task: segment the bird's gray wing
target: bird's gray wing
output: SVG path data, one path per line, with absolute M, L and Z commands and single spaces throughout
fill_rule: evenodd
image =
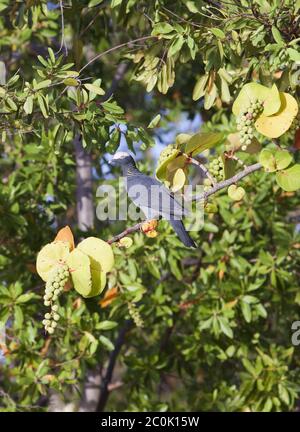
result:
M 143 209 L 147 208 L 153 210 L 166 219 L 175 218 L 181 218 L 185 214 L 185 210 L 181 204 L 165 186 L 154 178 L 141 174 L 140 174 L 127 177 L 127 191 L 128 195 L 135 205 Z

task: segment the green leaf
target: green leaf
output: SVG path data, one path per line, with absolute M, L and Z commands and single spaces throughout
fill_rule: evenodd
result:
M 96 325 L 96 328 L 99 330 L 109 330 L 115 328 L 118 324 L 117 322 L 113 321 L 102 321 Z
M 300 187 L 300 164 L 296 164 L 286 170 L 283 170 L 276 173 L 276 180 L 279 186 L 284 190 L 289 192 L 298 190 Z
M 175 38 L 170 47 L 168 51 L 168 57 L 172 57 L 173 56 L 178 52 L 179 52 L 182 47 L 182 46 L 184 43 L 184 37 L 181 35 L 179 35 L 179 36 Z
M 156 115 L 148 125 L 147 128 L 152 129 L 150 128 L 154 128 L 158 125 L 161 118 L 161 115 L 159 114 L 157 115 Z
M 192 97 L 194 101 L 198 100 L 199 99 L 205 95 L 205 90 L 209 75 L 207 74 L 205 74 L 198 79 L 194 88 Z
M 193 155 L 195 155 L 204 151 L 208 149 L 216 146 L 222 142 L 223 138 L 223 134 L 221 133 L 209 132 L 204 133 L 200 132 L 200 133 L 193 135 L 187 143 L 186 142 L 185 149 L 185 153 Z
M 220 29 L 214 27 L 209 29 L 211 33 L 215 36 L 220 39 L 224 39 L 226 37 L 225 33 Z
M 106 337 L 102 335 L 99 337 L 99 341 L 110 351 L 113 351 L 114 350 L 114 346 L 112 342 Z
M 274 26 L 272 26 L 271 31 L 274 39 L 276 43 L 282 46 L 285 45 L 284 40 L 283 40 L 281 35 L 278 29 Z
M 33 110 L 33 96 L 31 95 L 27 97 L 23 107 L 26 114 L 31 114 Z
M 44 88 L 49 87 L 50 83 L 51 85 L 51 80 L 47 79 L 48 80 L 44 80 L 40 82 L 35 85 L 34 86 L 34 90 L 40 90 Z
M 259 161 L 267 172 L 272 172 L 285 169 L 289 166 L 293 159 L 292 155 L 290 154 L 288 150 L 278 150 L 266 148 L 260 152 L 259 157 Z
M 35 297 L 35 294 L 31 293 L 26 293 L 21 295 L 17 298 L 16 303 L 25 303 L 31 300 Z
M 50 59 L 53 65 L 54 64 L 55 64 L 56 61 L 54 51 L 53 52 L 52 48 L 48 47 L 48 51 Z
M 287 51 L 289 55 L 290 59 L 296 62 L 300 62 L 300 52 L 295 49 L 291 48 L 288 48 Z
M 92 84 L 86 83 L 88 84 L 84 84 L 84 87 L 92 93 L 94 93 L 100 96 L 102 96 L 106 93 L 105 92 L 101 87 L 94 84 Z
M 158 22 L 160 23 L 156 23 L 152 32 L 152 35 L 165 34 L 166 34 L 170 33 L 174 31 L 174 27 L 168 23 L 166 22 Z
M 229 324 L 228 320 L 224 317 L 218 317 L 218 319 L 220 326 L 222 332 L 230 338 L 233 338 L 233 332 Z
M 241 301 L 240 303 L 242 312 L 246 322 L 249 323 L 251 322 L 252 313 L 251 315 L 251 309 L 248 303 Z
M 48 118 L 47 107 L 46 102 L 43 96 L 39 94 L 38 93 L 37 97 L 40 108 L 44 117 L 47 118 Z

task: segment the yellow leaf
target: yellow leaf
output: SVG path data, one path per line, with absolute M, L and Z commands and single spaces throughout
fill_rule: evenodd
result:
M 84 240 L 78 244 L 77 248 L 86 254 L 91 258 L 92 258 L 100 264 L 102 271 L 107 272 L 111 271 L 114 264 L 114 255 L 111 246 L 106 242 L 98 238 L 94 237 L 89 237 Z
M 36 264 L 37 272 L 41 278 L 45 281 L 47 281 L 51 273 L 55 267 L 66 262 L 67 258 L 69 254 L 69 244 L 61 241 L 50 243 L 43 247 L 38 254 Z
M 255 126 L 258 132 L 270 138 L 276 138 L 284 134 L 290 127 L 293 121 L 297 114 L 298 110 L 298 106 L 297 102 L 294 97 L 287 93 L 280 93 L 281 102 L 281 106 L 279 111 L 275 114 L 271 116 L 266 116 L 263 114 L 259 116 L 255 123 Z
M 186 176 L 184 170 L 181 168 L 179 168 L 175 173 L 173 178 L 172 191 L 175 192 L 176 192 L 183 188 L 184 184 L 185 186 Z
M 67 263 L 69 267 L 70 272 L 72 281 L 75 289 L 78 293 L 85 297 L 87 297 L 91 294 L 92 290 L 92 284 L 91 265 L 89 257 L 84 253 L 76 248 L 71 252 L 69 254 L 67 258 Z

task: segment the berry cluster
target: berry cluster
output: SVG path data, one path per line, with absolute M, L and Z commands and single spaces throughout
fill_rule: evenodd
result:
M 204 192 L 206 192 L 212 187 L 212 183 L 210 179 L 208 178 L 206 178 L 203 180 Z
M 55 329 L 57 325 L 57 322 L 60 318 L 58 313 L 59 305 L 54 303 L 58 301 L 58 297 L 63 291 L 65 285 L 68 280 L 69 276 L 69 270 L 67 265 L 63 265 L 55 268 L 46 283 L 45 293 L 44 298 L 44 306 L 51 306 L 51 312 L 45 314 L 43 322 L 45 329 L 49 334 L 53 334 Z
M 223 161 L 221 157 L 220 157 L 213 159 L 209 164 L 209 171 L 214 178 L 218 181 L 222 181 L 224 178 L 224 165 Z
M 167 159 L 174 154 L 176 154 L 178 150 L 175 148 L 174 144 L 170 144 L 160 153 L 159 160 L 159 165 L 160 165 Z
M 242 145 L 241 149 L 245 151 L 252 141 L 254 134 L 254 128 L 253 126 L 256 119 L 263 109 L 263 106 L 261 102 L 254 100 L 251 104 L 247 110 L 237 119 L 237 128 L 240 133 L 240 141 Z
M 141 329 L 144 325 L 144 323 L 142 319 L 138 309 L 135 303 L 129 302 L 128 303 L 128 311 L 130 316 L 134 322 L 137 327 L 141 327 Z

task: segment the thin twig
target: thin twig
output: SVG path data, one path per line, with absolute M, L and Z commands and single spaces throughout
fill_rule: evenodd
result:
M 130 234 L 139 230 L 145 221 L 144 221 L 135 225 L 124 230 L 124 231 L 110 239 L 109 241 L 108 239 L 108 243 L 111 244 L 118 241 L 122 238 Z
M 65 48 L 65 53 L 66 57 L 68 55 L 68 51 L 67 46 L 65 40 L 65 30 L 64 19 L 63 4 L 62 0 L 59 1 L 59 2 L 61 14 L 61 42 L 59 50 L 56 54 L 57 54 L 61 52 L 63 47 Z
M 113 47 L 99 54 L 94 57 L 86 64 L 80 69 L 79 73 L 80 73 L 91 64 L 103 56 L 109 53 L 129 45 L 139 42 L 151 39 L 157 39 L 157 37 L 155 36 L 143 36 L 145 37 L 137 38 L 137 39 L 126 42 Z
M 215 178 L 211 175 L 209 171 L 206 167 L 205 165 L 204 165 L 200 162 L 187 154 L 181 152 L 181 154 L 187 158 L 188 162 L 189 162 L 199 167 L 209 179 L 214 186 L 216 183 L 216 182 Z

